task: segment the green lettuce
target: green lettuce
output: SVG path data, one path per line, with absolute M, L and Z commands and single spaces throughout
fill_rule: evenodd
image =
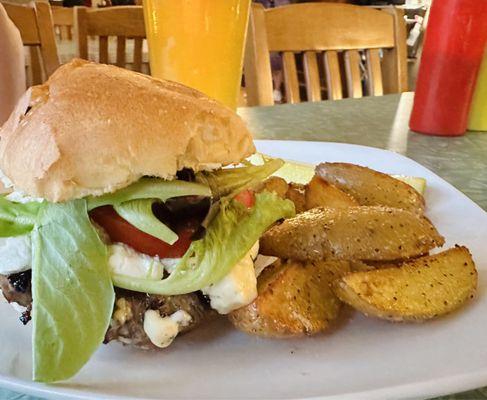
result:
M 37 223 L 32 233 L 32 242 L 33 262 L 32 266 L 33 322 L 33 376 L 35 381 L 52 382 L 66 379 L 75 375 L 88 360 L 103 340 L 113 311 L 114 292 L 109 273 L 106 247 L 99 237 L 88 218 L 86 200 L 77 200 L 66 203 L 45 203 L 40 211 Z
M 209 187 L 201 184 L 190 182 L 176 180 L 172 181 L 166 181 L 156 178 L 141 178 L 140 180 L 126 187 L 115 192 L 99 196 L 89 196 L 87 199 L 89 210 L 106 205 L 114 205 L 133 200 L 142 199 L 157 199 L 164 201 L 170 198 L 191 195 L 208 197 L 212 195 Z
M 251 209 L 247 209 L 241 204 L 232 200 L 221 205 L 219 212 L 210 224 L 203 239 L 193 242 L 173 273 L 168 277 L 162 280 L 153 280 L 130 277 L 125 275 L 115 274 L 111 276 L 115 286 L 135 291 L 164 295 L 174 295 L 188 293 L 199 290 L 222 279 L 240 259 L 242 259 L 267 228 L 277 220 L 294 216 L 295 212 L 293 203 L 288 200 L 283 200 L 273 193 L 263 192 L 256 195 L 256 203 Z
M 157 238 L 171 245 L 175 243 L 178 239 L 178 235 L 153 215 L 152 206 L 155 200 L 151 199 L 141 199 L 139 200 L 134 200 L 114 205 L 114 207 L 117 213 L 131 224 L 140 230 Z
M 8 237 L 22 235 L 31 232 L 35 224 L 38 213 L 43 203 L 35 202 L 25 203 L 16 203 L 8 200 L 2 196 L 0 199 L 0 237 Z
M 284 165 L 284 161 L 277 159 L 266 160 L 263 165 L 248 165 L 241 167 L 221 169 L 216 171 L 209 172 L 205 171 L 201 172 L 196 175 L 196 181 L 201 183 L 210 187 L 214 197 L 218 198 L 225 197 L 232 197 L 243 190 L 251 187 L 261 182 L 272 174 Z

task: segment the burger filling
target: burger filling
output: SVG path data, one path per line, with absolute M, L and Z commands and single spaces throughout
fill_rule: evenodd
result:
M 259 166 L 251 165 L 195 174 L 187 170 L 181 172 L 176 180 L 168 181 L 148 177 L 114 193 L 62 203 L 38 202 L 17 194 L 0 197 L 0 285 L 7 300 L 23 306 L 21 321 L 26 323 L 33 318 L 34 379 L 47 382 L 67 379 L 80 369 L 101 341 L 115 340 L 145 348 L 168 346 L 178 334 L 192 329 L 214 313 L 226 314 L 253 301 L 257 295 L 256 280 L 257 273 L 274 260 L 258 256 L 258 238 L 277 220 L 294 215 L 294 204 L 269 192 L 255 193 L 251 189 L 282 166 L 282 160 L 270 160 Z

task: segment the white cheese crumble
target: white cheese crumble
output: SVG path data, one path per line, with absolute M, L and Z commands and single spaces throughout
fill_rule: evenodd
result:
M 157 347 L 164 348 L 169 346 L 183 327 L 186 327 L 191 322 L 192 318 L 186 311 L 180 310 L 167 317 L 162 317 L 157 310 L 147 310 L 144 315 L 144 321 L 143 328 L 152 343 Z
M 6 196 L 4 197 L 8 200 L 12 202 L 20 203 L 39 202 L 39 203 L 44 201 L 44 199 L 40 198 L 33 197 L 26 195 L 23 193 L 19 191 L 13 191 Z
M 203 293 L 209 296 L 211 307 L 221 314 L 227 314 L 236 309 L 251 303 L 257 296 L 257 281 L 254 267 L 253 258 L 257 257 L 259 247 L 257 242 L 241 261 L 240 260 L 224 278 L 220 281 L 207 287 L 202 289 Z
M 160 259 L 137 252 L 125 244 L 118 243 L 109 246 L 109 257 L 108 262 L 110 270 L 114 273 L 128 276 L 158 280 L 163 279 L 164 270 L 164 266 Z
M 6 237 L 0 238 L 0 274 L 8 275 L 25 271 L 31 268 L 31 239 L 30 234 L 12 237 Z

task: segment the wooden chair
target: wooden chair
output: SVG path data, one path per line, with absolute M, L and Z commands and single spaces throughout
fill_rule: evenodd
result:
M 74 9 L 69 7 L 52 6 L 51 8 L 54 28 L 56 36 L 59 40 L 67 40 L 71 41 L 73 38 L 74 12 Z
M 24 46 L 28 46 L 30 53 L 30 75 L 29 84 L 39 84 L 46 80 L 60 65 L 59 59 L 56 46 L 50 7 L 48 3 L 41 2 L 31 3 L 27 5 L 22 5 L 2 2 L 3 5 L 9 17 L 19 29 Z
M 333 100 L 345 97 L 362 97 L 365 93 L 369 95 L 379 95 L 407 91 L 406 29 L 401 11 L 393 8 L 388 12 L 353 5 L 328 3 L 302 3 L 265 10 L 260 4 L 253 4 L 249 24 L 244 66 L 248 105 L 274 105 L 270 52 L 278 52 L 282 57 L 282 64 L 286 100 L 290 103 L 299 103 L 304 96 L 309 101 L 319 101 L 325 97 Z M 298 71 L 302 62 L 303 83 L 300 88 Z M 365 66 L 364 78 L 360 69 Z
M 116 58 L 115 65 L 122 67 L 127 67 L 128 62 L 126 52 L 128 40 L 133 40 L 133 54 L 132 69 L 136 71 L 142 72 L 143 60 L 142 54 L 143 46 L 143 40 L 146 38 L 143 11 L 141 6 L 119 6 L 99 9 L 88 9 L 84 7 L 75 7 L 74 28 L 75 36 L 78 46 L 78 54 L 80 58 L 89 59 L 89 55 L 88 46 L 89 36 L 98 36 L 98 61 L 101 63 L 110 63 L 109 50 L 109 38 L 116 37 Z

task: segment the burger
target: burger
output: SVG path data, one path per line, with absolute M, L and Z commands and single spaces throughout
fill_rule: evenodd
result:
M 255 151 L 251 135 L 242 121 L 234 112 L 199 92 L 176 83 L 160 80 L 112 66 L 75 60 L 58 69 L 46 83 L 28 89 L 0 131 L 0 171 L 6 193 L 0 196 L 0 285 L 5 298 L 21 312 L 20 320 L 33 328 L 33 380 L 51 382 L 69 379 L 82 368 L 102 342 L 118 341 L 146 349 L 166 348 L 177 335 L 195 328 L 215 314 L 224 314 L 250 303 L 257 297 L 255 264 L 258 260 L 258 238 L 277 220 L 293 216 L 294 204 L 269 192 L 256 192 L 252 189 L 282 166 L 282 160 L 273 159 L 254 166 L 245 159 Z

